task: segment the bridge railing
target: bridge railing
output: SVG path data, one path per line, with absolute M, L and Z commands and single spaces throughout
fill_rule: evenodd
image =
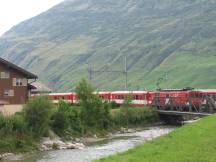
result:
M 159 110 L 175 111 L 186 112 L 193 112 L 202 113 L 204 112 L 208 113 L 212 113 L 216 112 L 216 99 L 209 96 L 204 96 L 201 98 L 183 97 L 164 97 L 156 96 L 153 100 L 152 105 L 158 109 Z

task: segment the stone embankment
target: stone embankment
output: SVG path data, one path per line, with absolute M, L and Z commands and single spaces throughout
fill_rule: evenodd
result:
M 58 139 L 43 138 L 40 148 L 40 151 L 58 150 L 67 149 L 82 149 L 86 146 L 82 143 L 78 142 L 71 141 L 73 142 L 63 142 L 62 140 Z
M 74 142 L 76 141 L 70 142 L 64 142 L 58 138 L 52 139 L 48 137 L 49 138 L 43 138 L 39 148 L 40 151 L 47 151 L 54 150 L 71 149 L 84 149 L 85 147 L 85 145 L 83 143 L 79 142 Z M 20 154 L 8 153 L 2 153 L 4 154 L 0 154 L 0 161 L 15 161 L 19 160 L 23 158 L 24 154 Z

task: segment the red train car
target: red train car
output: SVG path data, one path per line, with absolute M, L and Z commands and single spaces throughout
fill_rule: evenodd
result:
M 147 105 L 151 106 L 152 105 L 154 101 L 156 96 L 156 92 L 150 91 L 148 92 L 147 93 Z
M 200 111 L 212 111 L 214 110 L 209 110 L 215 107 L 216 103 L 216 90 L 210 89 L 212 90 L 205 89 L 207 90 L 195 90 L 190 92 L 190 94 L 189 98 L 191 106 L 196 109 Z
M 159 109 L 175 110 L 186 111 L 207 112 L 211 112 L 216 110 L 216 90 L 195 90 L 187 88 L 188 89 L 167 89 L 154 92 L 155 91 L 125 91 L 103 92 L 94 92 L 95 95 L 97 95 L 103 99 L 104 101 L 113 102 L 117 103 L 119 105 L 123 104 L 125 97 L 130 96 L 132 97 L 132 104 L 136 106 L 142 106 L 147 105 L 151 106 L 156 107 Z M 58 103 L 61 100 L 71 104 L 76 104 L 78 103 L 77 96 L 75 93 L 50 93 L 48 96 L 52 99 L 54 103 Z
M 110 102 L 111 96 L 111 92 L 105 91 L 101 92 L 95 92 L 93 93 L 97 95 L 105 101 L 106 101 Z
M 188 99 L 190 90 L 184 89 L 165 89 L 167 90 L 163 90 L 156 92 L 155 93 L 155 97 L 152 105 L 157 107 L 159 109 L 180 109 L 178 108 L 183 109 L 189 106 L 189 101 Z
M 146 91 L 114 91 L 116 92 L 111 92 L 111 97 L 110 101 L 115 102 L 120 105 L 123 104 L 125 97 L 130 96 L 132 97 L 132 104 L 137 105 L 135 106 L 140 106 L 147 105 L 148 103 L 147 99 L 148 97 L 148 92 Z
M 60 100 L 62 100 L 66 102 L 67 103 L 74 104 L 76 100 L 75 99 L 75 93 L 51 93 L 47 95 L 49 96 L 48 97 L 52 100 L 53 100 L 53 103 L 59 103 Z

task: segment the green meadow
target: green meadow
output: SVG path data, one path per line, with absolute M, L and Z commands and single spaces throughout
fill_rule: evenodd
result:
M 195 123 L 187 125 L 177 129 L 168 135 L 161 137 L 138 146 L 125 152 L 96 161 L 97 162 L 215 162 L 216 160 L 216 122 L 215 124 L 216 119 L 216 115 L 202 119 Z

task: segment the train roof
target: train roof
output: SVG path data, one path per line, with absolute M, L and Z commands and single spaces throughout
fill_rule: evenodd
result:
M 67 93 L 49 93 L 49 95 L 53 95 L 53 96 L 57 95 L 61 96 L 66 95 L 71 95 L 76 93 L 72 92 L 69 92 Z
M 179 92 L 185 91 L 189 91 L 194 90 L 194 88 L 186 87 L 187 88 L 179 89 L 160 89 L 157 91 L 164 92 L 171 92 L 176 91 L 174 92 L 179 91 L 177 92 L 181 91 Z
M 135 93 L 139 93 L 137 94 L 142 93 L 148 93 L 148 91 L 115 91 L 110 93 L 115 94 L 128 94 L 133 93 L 131 94 Z
M 193 90 L 197 92 L 198 91 L 199 92 L 212 93 L 212 92 L 216 93 L 216 89 L 196 89 L 198 90 Z

